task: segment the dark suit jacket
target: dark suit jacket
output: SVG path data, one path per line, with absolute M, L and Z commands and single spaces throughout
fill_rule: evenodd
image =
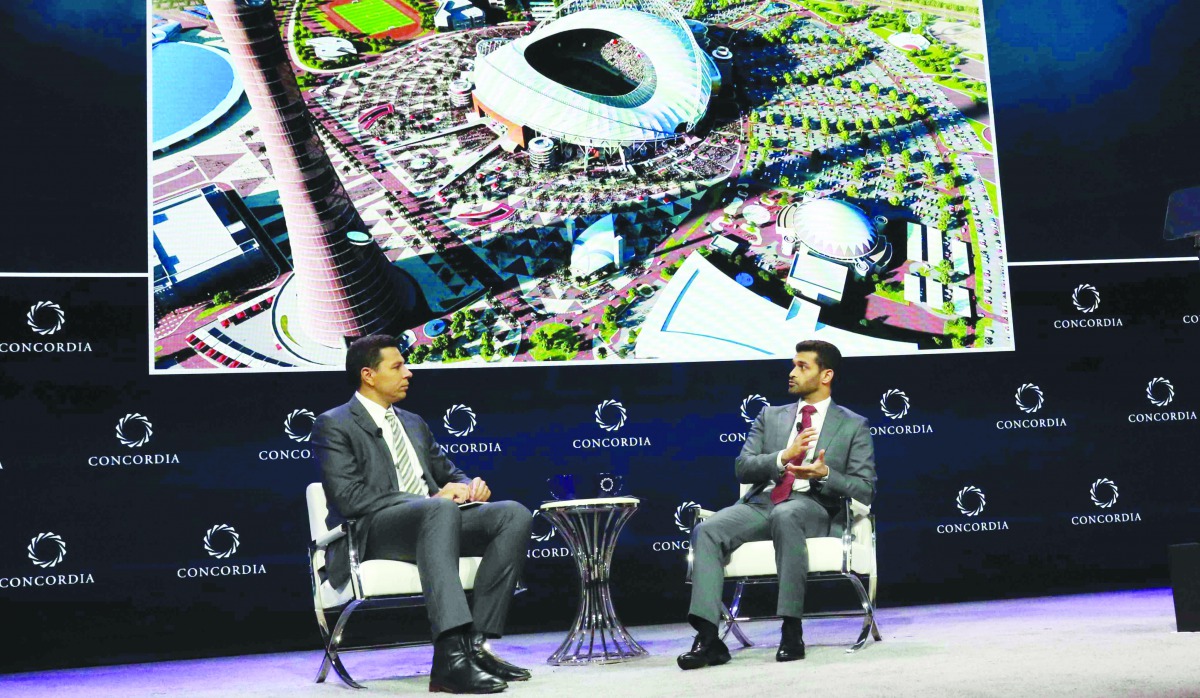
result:
M 332 529 L 349 519 L 356 520 L 354 531 L 357 556 L 362 561 L 369 541 L 371 517 L 384 508 L 420 497 L 400 492 L 396 472 L 387 439 L 356 396 L 347 403 L 321 414 L 314 423 L 312 441 L 315 454 L 321 468 L 323 485 L 329 508 L 327 527 Z M 422 466 L 425 481 L 434 493 L 450 482 L 470 483 L 470 479 L 444 455 L 424 420 L 416 415 L 392 406 Z M 348 539 L 342 538 L 331 545 L 326 555 L 326 572 L 335 588 L 342 587 L 349 580 Z
M 825 485 L 818 485 L 813 481 L 812 495 L 830 510 L 840 507 L 842 498 L 848 496 L 868 505 L 874 500 L 876 477 L 873 444 L 867 419 L 831 401 L 816 446 L 817 452 L 826 449 L 825 462 L 830 471 Z M 747 501 L 781 479 L 776 460 L 778 455 L 793 439 L 798 403 L 788 405 L 767 407 L 760 412 L 735 463 L 735 472 L 739 482 L 754 485 L 742 500 Z

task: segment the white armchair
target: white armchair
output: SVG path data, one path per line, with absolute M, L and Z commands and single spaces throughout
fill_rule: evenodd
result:
M 830 537 L 808 538 L 809 580 L 846 579 L 852 584 L 859 598 L 861 609 L 839 612 L 806 613 L 805 617 L 836 617 L 863 616 L 863 625 L 858 639 L 846 652 L 853 652 L 863 647 L 870 635 L 878 642 L 882 639 L 876 622 L 874 605 L 877 584 L 875 534 L 875 523 L 870 507 L 847 497 L 841 514 L 834 517 Z M 738 625 L 738 612 L 746 584 L 779 583 L 773 541 L 747 542 L 734 550 L 725 569 L 725 579 L 736 583 L 733 599 L 729 606 L 721 605 L 726 625 L 722 638 L 732 632 L 745 647 L 754 645 Z M 696 512 L 697 525 L 715 512 L 701 509 Z M 690 581 L 692 555 L 689 551 L 688 557 Z M 867 578 L 868 583 L 865 589 L 860 576 Z M 742 485 L 742 495 L 748 490 L 749 485 Z
M 331 530 L 325 528 L 328 509 L 323 486 L 319 483 L 312 483 L 305 489 L 311 540 L 309 547 L 309 559 L 315 614 L 325 645 L 325 655 L 316 679 L 317 684 L 324 681 L 331 667 L 345 683 L 355 688 L 365 688 L 350 676 L 341 660 L 340 653 L 364 649 L 374 649 L 381 646 L 341 648 L 342 635 L 350 616 L 359 608 L 394 608 L 424 605 L 418 570 L 414 563 L 386 560 L 359 561 L 354 546 L 353 520 Z M 321 573 L 328 545 L 343 537 L 349 537 L 350 580 L 343 588 L 335 589 Z M 462 557 L 459 566 L 460 580 L 465 590 L 473 589 L 476 574 L 482 557 Z M 332 631 L 328 625 L 327 614 L 339 613 Z

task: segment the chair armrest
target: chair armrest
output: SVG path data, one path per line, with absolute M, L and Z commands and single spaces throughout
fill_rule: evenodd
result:
M 348 521 L 331 530 L 323 536 L 317 539 L 312 541 L 311 546 L 316 549 L 324 550 L 333 542 L 347 535 L 349 528 L 353 523 L 353 521 Z
M 855 519 L 861 518 L 867 516 L 871 513 L 871 507 L 852 498 L 848 498 L 848 505 L 850 513 Z
M 716 513 L 715 511 L 705 509 L 701 508 L 696 510 L 696 519 L 701 520 L 710 517 Z

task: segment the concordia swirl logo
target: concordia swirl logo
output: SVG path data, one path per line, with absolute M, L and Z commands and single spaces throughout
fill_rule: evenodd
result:
M 901 419 L 907 415 L 910 407 L 909 399 L 904 392 L 898 389 L 891 389 L 882 394 L 880 405 L 882 413 L 887 417 L 894 420 Z
M 1090 492 L 1090 496 L 1093 503 L 1100 508 L 1110 508 L 1115 504 L 1118 498 L 1118 488 L 1112 480 L 1105 478 L 1100 478 L 1091 485 Z M 1108 495 L 1107 499 L 1102 499 L 1102 493 L 1106 487 L 1108 491 Z
M 64 560 L 67 550 L 66 542 L 58 535 L 52 532 L 40 533 L 33 538 L 27 548 L 28 558 L 37 566 L 44 569 L 54 567 Z M 51 552 L 46 558 L 41 556 Z M 39 547 L 42 552 L 38 553 Z
M 1173 384 L 1167 379 L 1163 377 L 1155 377 L 1150 380 L 1145 389 L 1145 395 L 1149 402 L 1160 410 L 1142 413 L 1135 413 L 1127 415 L 1127 422 L 1132 423 L 1148 423 L 1182 421 L 1198 421 L 1197 411 L 1184 406 L 1177 406 L 1171 410 L 1161 410 L 1171 405 L 1175 400 L 1176 396 Z
M 443 426 L 450 435 L 457 437 L 464 437 L 472 433 L 476 427 L 477 422 L 475 414 L 471 407 L 461 404 L 454 404 L 446 411 L 443 418 Z
M 227 559 L 236 553 L 240 544 L 240 537 L 234 528 L 225 524 L 219 524 L 209 528 L 203 539 L 204 548 L 210 556 L 219 559 Z M 217 540 L 221 538 L 227 539 L 223 547 Z
M 115 435 L 120 443 L 130 448 L 138 448 L 149 442 L 153 434 L 152 424 L 147 417 L 139 413 L 128 413 L 118 421 L 115 428 Z
M 742 402 L 740 408 L 740 414 L 742 419 L 748 424 L 753 424 L 761 410 L 769 405 L 769 401 L 764 396 L 756 394 L 750 394 Z M 754 405 L 759 405 L 758 409 L 754 409 Z
M 41 301 L 31 306 L 26 316 L 27 323 L 32 330 L 39 335 L 46 336 L 52 335 L 60 331 L 65 323 L 65 313 L 61 306 L 51 301 Z
M 310 441 L 313 424 L 315 420 L 315 416 L 313 412 L 304 408 L 294 410 L 287 415 L 284 422 L 284 431 L 287 437 L 292 440 L 299 443 L 306 443 Z
M 957 509 L 964 515 L 973 517 L 982 513 L 986 505 L 986 499 L 984 493 L 978 488 L 974 486 L 966 486 L 959 491 L 956 498 Z
M 674 523 L 680 531 L 686 534 L 690 534 L 694 526 L 684 522 L 686 521 L 694 520 L 693 516 L 688 512 L 698 511 L 702 508 L 698 503 L 690 501 L 685 501 L 675 509 L 674 516 Z
M 548 541 L 555 536 L 556 530 L 552 524 L 547 527 L 544 533 L 540 533 L 536 530 L 531 529 L 531 539 L 536 542 L 544 542 Z M 534 521 L 540 519 L 548 522 L 542 514 L 541 510 L 535 510 L 532 515 Z
M 1030 414 L 1037 412 L 1044 406 L 1044 396 L 1042 390 L 1037 385 L 1031 384 L 1023 384 L 1017 388 L 1015 395 L 1015 401 L 1017 406 L 1025 413 Z
M 1168 379 L 1161 377 L 1154 377 L 1148 384 L 1146 390 L 1146 395 L 1149 401 L 1154 405 L 1158 407 L 1166 407 L 1172 402 L 1175 396 L 1174 388 L 1172 384 Z
M 621 402 L 609 399 L 598 404 L 594 412 L 595 421 L 600 428 L 606 431 L 614 432 L 622 428 L 626 421 L 627 413 L 625 408 Z M 615 421 L 607 421 L 605 417 L 606 412 L 611 417 L 615 416 Z
M 1100 293 L 1095 287 L 1089 284 L 1081 284 L 1075 288 L 1072 294 L 1072 303 L 1077 310 L 1083 313 L 1091 313 L 1097 310 L 1100 304 Z

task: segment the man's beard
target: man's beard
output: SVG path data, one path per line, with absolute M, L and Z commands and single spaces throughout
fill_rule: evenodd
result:
M 793 384 L 789 387 L 789 394 L 804 398 L 816 391 L 818 386 L 815 384 L 811 385 Z

